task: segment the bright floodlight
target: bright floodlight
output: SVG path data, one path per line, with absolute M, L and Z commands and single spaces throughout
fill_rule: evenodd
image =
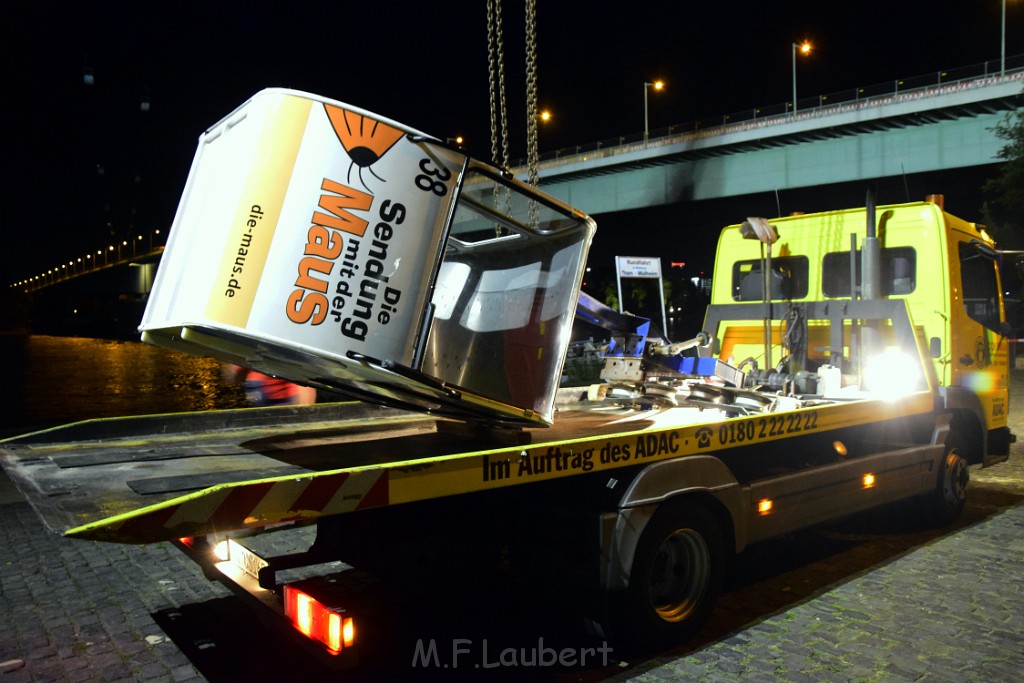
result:
M 865 364 L 864 377 L 866 388 L 880 398 L 888 400 L 893 400 L 909 394 L 919 389 L 921 375 L 919 367 L 910 355 L 894 347 L 889 347 L 879 354 L 868 359 Z

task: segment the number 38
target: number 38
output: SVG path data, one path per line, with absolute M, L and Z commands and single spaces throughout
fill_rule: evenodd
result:
M 415 177 L 415 183 L 418 188 L 424 191 L 431 192 L 440 197 L 446 196 L 448 188 L 445 182 L 450 179 L 451 173 L 447 168 L 434 166 L 430 158 L 423 158 L 419 163 L 419 168 L 423 172 Z

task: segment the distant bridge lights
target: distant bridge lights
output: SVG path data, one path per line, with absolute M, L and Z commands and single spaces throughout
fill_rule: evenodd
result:
M 148 232 L 148 249 L 144 248 L 143 241 L 147 238 L 142 234 L 138 234 L 133 238 L 123 239 L 118 242 L 85 254 L 41 272 L 37 275 L 28 277 L 10 284 L 9 288 L 24 288 L 28 291 L 40 289 L 49 285 L 113 265 L 140 256 L 153 256 L 161 249 L 158 239 L 162 234 L 158 228 Z M 132 249 L 127 249 L 130 243 Z

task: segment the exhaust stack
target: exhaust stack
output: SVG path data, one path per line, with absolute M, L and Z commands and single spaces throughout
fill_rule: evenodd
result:
M 875 198 L 873 189 L 869 188 L 867 192 L 866 203 L 866 236 L 862 245 L 862 281 L 861 294 L 863 299 L 870 300 L 879 298 L 880 292 L 880 244 L 876 232 L 876 209 Z

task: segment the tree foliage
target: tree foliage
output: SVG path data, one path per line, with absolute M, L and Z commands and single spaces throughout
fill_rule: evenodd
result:
M 993 128 L 993 132 L 1005 142 L 997 156 L 1005 162 L 1000 165 L 997 175 L 987 181 L 983 188 L 986 199 L 983 211 L 986 223 L 1003 248 L 1024 249 L 1024 109 L 1009 114 Z

